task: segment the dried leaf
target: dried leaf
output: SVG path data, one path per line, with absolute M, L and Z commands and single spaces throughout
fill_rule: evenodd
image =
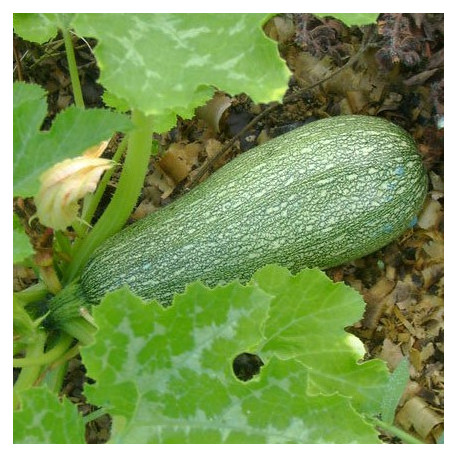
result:
M 380 354 L 380 358 L 386 361 L 390 371 L 393 371 L 404 358 L 402 351 L 399 345 L 394 344 L 389 338 L 384 338 L 382 350 Z
M 378 324 L 379 320 L 387 305 L 385 299 L 395 286 L 394 282 L 386 278 L 382 277 L 371 289 L 364 294 L 364 298 L 367 305 L 363 323 L 364 327 L 371 329 L 375 329 Z
M 430 171 L 429 174 L 430 181 L 432 186 L 433 190 L 441 192 L 444 192 L 444 186 L 443 179 L 438 175 L 432 171 Z
M 155 164 L 155 166 L 152 174 L 148 175 L 146 179 L 146 182 L 148 186 L 156 187 L 161 193 L 161 198 L 165 199 L 171 195 L 176 185 L 172 179 L 162 170 L 159 164 Z
M 369 101 L 368 98 L 367 93 L 365 93 L 360 90 L 351 90 L 347 92 L 346 97 L 351 107 L 352 113 L 357 113 L 362 112 L 363 108 L 367 105 Z
M 442 426 L 443 420 L 419 397 L 413 397 L 405 403 L 398 413 L 396 418 L 398 423 L 408 432 L 412 427 L 420 437 L 425 440 L 433 433 L 434 437 L 439 435 L 436 430 L 442 430 Z
M 440 261 L 444 259 L 444 246 L 443 242 L 433 240 L 426 243 L 423 245 L 423 249 L 427 254 L 429 256 L 435 261 Z M 436 266 L 436 268 L 439 267 L 439 268 L 442 266 Z
M 274 40 L 281 43 L 285 43 L 293 37 L 295 33 L 295 27 L 293 22 L 291 18 L 286 16 L 275 16 L 266 24 L 265 29 L 267 35 Z
M 224 93 L 220 92 L 216 92 L 212 99 L 208 101 L 205 105 L 196 109 L 196 115 L 203 120 L 217 133 L 220 131 L 220 122 L 221 118 L 226 110 L 231 106 L 232 99 Z
M 441 220 L 442 212 L 442 208 L 440 203 L 436 200 L 430 199 L 424 208 L 418 219 L 418 226 L 424 229 L 430 229 L 437 226 Z
M 192 143 L 173 143 L 159 162 L 159 164 L 162 170 L 177 183 L 180 182 L 188 176 L 190 172 L 198 163 L 199 154 L 203 149 L 202 144 L 198 142 Z
M 424 84 L 427 80 L 437 72 L 438 68 L 435 68 L 430 70 L 426 70 L 409 78 L 409 79 L 404 80 L 404 84 L 407 86 L 411 86 L 420 85 Z

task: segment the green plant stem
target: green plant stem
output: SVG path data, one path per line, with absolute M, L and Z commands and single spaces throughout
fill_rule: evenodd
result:
M 72 226 L 78 237 L 83 238 L 85 235 L 85 227 L 86 225 L 84 221 L 79 220 L 74 224 Z
M 24 290 L 14 293 L 14 296 L 22 302 L 22 303 L 27 304 L 31 302 L 35 302 L 44 299 L 48 293 L 45 283 L 40 282 L 31 286 Z
M 62 231 L 58 230 L 59 231 L 55 231 L 54 235 L 57 242 L 60 248 L 60 250 L 68 256 L 72 255 L 71 254 L 71 244 L 69 240 L 64 234 Z
M 62 323 L 61 328 L 68 334 L 76 338 L 83 345 L 91 345 L 94 341 L 94 336 L 97 329 L 84 318 L 74 318 L 69 320 Z
M 82 217 L 89 225 L 92 219 L 99 204 L 115 169 L 111 168 L 105 172 L 94 194 L 86 201 L 83 210 Z M 127 136 L 124 136 L 112 158 L 113 162 L 118 163 L 120 162 L 122 154 L 125 152 L 127 145 Z M 86 230 L 89 228 L 86 226 Z M 74 246 L 77 247 L 77 244 Z
M 404 443 L 415 444 L 424 444 L 424 443 L 408 433 L 397 427 L 391 424 L 386 423 L 376 418 L 371 418 L 372 422 L 381 429 L 401 439 Z
M 29 367 L 24 367 L 21 371 L 14 385 L 13 392 L 13 405 L 14 409 L 18 409 L 20 404 L 19 397 L 20 392 L 33 386 L 38 378 L 42 370 L 42 366 L 38 365 L 34 365 Z M 43 355 L 43 351 L 47 336 L 45 332 L 41 331 L 37 331 L 35 338 L 27 347 L 27 354 L 28 358 L 39 358 Z
M 57 394 L 61 391 L 66 373 L 68 368 L 68 360 L 64 360 L 66 361 L 55 366 L 54 363 L 46 372 L 42 384 L 46 385 L 51 391 Z
M 52 366 L 55 367 L 61 367 L 65 365 L 70 359 L 74 358 L 79 354 L 81 346 L 78 344 L 69 349 L 67 352 L 54 362 Z
M 115 193 L 110 203 L 97 223 L 78 248 L 72 261 L 64 277 L 65 282 L 69 282 L 76 278 L 95 248 L 106 239 L 117 232 L 123 227 L 136 203 L 142 188 L 150 157 L 152 140 L 152 118 L 146 116 L 139 111 L 134 110 L 132 116 L 134 128 L 129 135 L 127 152 L 121 176 Z
M 27 356 L 23 358 L 13 358 L 13 367 L 29 367 L 38 365 L 39 366 L 48 365 L 52 363 L 56 360 L 62 355 L 67 352 L 73 340 L 71 336 L 64 334 L 53 348 L 47 352 L 43 353 L 38 356 Z
M 86 424 L 99 418 L 106 414 L 108 414 L 108 410 L 106 408 L 102 407 L 90 413 L 83 417 L 83 420 L 85 424 Z
M 80 108 L 85 108 L 84 103 L 77 67 L 74 51 L 72 39 L 68 28 L 64 24 L 61 29 L 64 41 L 67 58 L 74 97 L 75 105 Z
M 80 244 L 81 244 L 91 227 L 90 225 L 92 218 L 105 191 L 107 185 L 114 171 L 114 167 L 105 172 L 94 194 L 85 196 L 83 203 L 83 207 L 81 219 L 73 224 L 73 227 L 78 236 L 78 237 L 73 246 L 73 252 L 78 252 Z M 117 149 L 113 157 L 113 162 L 118 163 L 127 146 L 127 137 L 124 137 Z

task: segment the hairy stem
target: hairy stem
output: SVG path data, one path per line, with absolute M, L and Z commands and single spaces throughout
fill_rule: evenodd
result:
M 48 290 L 46 286 L 43 282 L 39 282 L 21 291 L 13 293 L 15 297 L 25 304 L 38 301 L 44 299 L 48 293 Z
M 96 420 L 104 415 L 108 414 L 108 410 L 106 408 L 102 407 L 84 416 L 83 419 L 84 423 L 86 424 L 92 421 Z
M 384 431 L 388 433 L 401 439 L 404 443 L 415 444 L 423 444 L 423 442 L 419 440 L 415 437 L 406 432 L 399 428 L 391 424 L 386 423 L 376 418 L 372 418 L 371 421 L 377 426 Z
M 62 323 L 61 327 L 65 332 L 74 337 L 83 345 L 91 345 L 94 341 L 94 336 L 97 329 L 84 318 L 74 318 L 69 320 Z
M 68 359 L 65 362 L 58 365 L 53 364 L 46 372 L 43 379 L 42 384 L 47 386 L 51 391 L 57 394 L 61 391 L 67 371 L 68 367 Z
M 84 102 L 80 83 L 74 50 L 73 45 L 72 39 L 68 28 L 63 25 L 61 29 L 64 41 L 67 58 L 74 97 L 75 105 L 80 108 L 84 108 Z
M 62 355 L 67 352 L 73 340 L 71 336 L 64 334 L 53 348 L 47 352 L 34 357 L 30 356 L 27 356 L 23 358 L 13 358 L 13 367 L 25 367 L 49 365 L 59 358 Z
M 132 116 L 134 128 L 129 135 L 127 152 L 121 176 L 115 193 L 110 203 L 103 214 L 94 227 L 81 244 L 64 277 L 67 282 L 75 279 L 94 250 L 106 239 L 117 232 L 123 227 L 136 203 L 142 188 L 150 157 L 152 140 L 152 119 L 139 111 L 134 110 Z
M 87 202 L 83 211 L 82 217 L 89 225 L 93 217 L 103 195 L 105 191 L 109 181 L 114 171 L 114 167 L 105 172 L 94 194 L 90 198 Z M 117 149 L 112 159 L 114 162 L 119 163 L 122 155 L 125 151 L 127 146 L 127 137 L 125 136 L 122 140 Z
M 42 370 L 42 365 L 34 365 L 29 367 L 24 367 L 21 371 L 14 385 L 13 392 L 13 408 L 17 410 L 20 406 L 19 393 L 22 391 L 32 387 L 38 378 Z M 27 346 L 26 353 L 29 359 L 39 358 L 43 355 L 43 351 L 46 340 L 46 333 L 42 331 L 38 331 L 33 341 Z

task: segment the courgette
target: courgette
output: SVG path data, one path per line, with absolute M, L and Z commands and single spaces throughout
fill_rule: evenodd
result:
M 377 117 L 353 115 L 334 117 L 313 122 L 283 135 L 238 156 L 189 193 L 110 238 L 97 249 L 82 272 L 81 286 L 85 299 L 96 304 L 105 293 L 126 284 L 134 292 L 145 299 L 156 299 L 165 305 L 170 304 L 174 294 L 182 292 L 188 283 L 199 279 L 210 286 L 236 279 L 247 281 L 255 270 L 268 263 L 277 263 L 295 271 L 304 267 L 326 268 L 344 263 L 376 251 L 401 235 L 409 226 L 422 207 L 427 190 L 427 176 L 414 141 L 407 132 L 394 124 Z

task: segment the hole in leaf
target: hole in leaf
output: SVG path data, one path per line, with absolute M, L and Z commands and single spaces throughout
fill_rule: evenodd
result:
M 232 366 L 234 374 L 238 379 L 243 381 L 247 381 L 253 378 L 254 376 L 259 374 L 261 368 L 264 364 L 260 357 L 254 354 L 246 353 L 242 353 L 234 358 Z

